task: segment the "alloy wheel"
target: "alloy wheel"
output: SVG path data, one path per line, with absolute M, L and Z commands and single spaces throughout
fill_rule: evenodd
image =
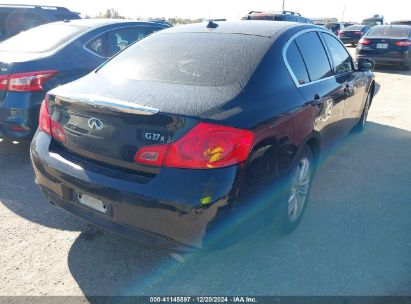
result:
M 309 191 L 311 180 L 311 164 L 308 158 L 303 157 L 300 161 L 295 172 L 292 182 L 290 195 L 288 201 L 288 217 L 291 222 L 297 221 L 301 215 L 305 205 L 308 198 Z

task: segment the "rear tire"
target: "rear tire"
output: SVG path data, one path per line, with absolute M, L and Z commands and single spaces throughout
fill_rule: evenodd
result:
M 353 131 L 358 133 L 363 131 L 365 128 L 367 120 L 369 110 L 371 103 L 371 98 L 372 90 L 370 90 L 367 96 L 366 100 L 361 117 L 358 123 L 354 126 Z
M 310 147 L 305 144 L 297 158 L 297 160 L 293 168 L 290 180 L 288 183 L 288 188 L 287 195 L 279 204 L 274 220 L 275 227 L 280 233 L 285 234 L 293 232 L 298 226 L 304 213 L 307 203 L 309 198 L 314 170 L 314 159 L 312 151 Z

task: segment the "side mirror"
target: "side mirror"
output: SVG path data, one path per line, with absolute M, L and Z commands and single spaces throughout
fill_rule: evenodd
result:
M 358 61 L 357 66 L 358 64 L 358 70 L 361 71 L 373 71 L 375 67 L 375 62 L 373 60 L 365 58 L 360 58 Z

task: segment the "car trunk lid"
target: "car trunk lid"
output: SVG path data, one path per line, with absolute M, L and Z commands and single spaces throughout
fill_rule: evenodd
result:
M 359 38 L 357 39 L 361 38 L 362 34 L 362 32 L 360 31 L 342 30 L 344 31 L 341 31 L 339 35 L 340 37 L 351 38 Z
M 410 47 L 406 47 L 397 45 L 398 42 L 408 40 L 402 37 L 394 38 L 382 38 L 366 37 L 366 44 L 363 44 L 362 49 L 366 51 L 371 51 L 374 53 L 382 53 L 393 52 L 395 53 L 409 48 Z
M 196 119 L 177 115 L 162 113 L 157 109 L 139 105 L 125 101 L 87 95 L 66 97 L 49 95 L 49 111 L 51 118 L 60 125 L 64 133 L 65 141 L 55 140 L 57 146 L 85 159 L 105 165 L 147 174 L 156 174 L 159 169 L 135 163 L 134 156 L 139 149 L 146 146 L 165 144 L 175 140 L 185 133 L 197 123 Z

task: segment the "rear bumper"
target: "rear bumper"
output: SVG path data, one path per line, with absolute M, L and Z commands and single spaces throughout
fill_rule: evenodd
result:
M 41 103 L 44 98 L 45 93 L 43 92 L 28 93 L 12 92 L 8 92 L 4 100 L 0 102 L 0 135 L 10 138 L 20 139 L 31 138 L 34 134 L 37 128 L 38 124 L 39 111 Z
M 345 44 L 358 44 L 359 38 L 343 37 L 339 37 L 340 40 Z
M 357 50 L 357 59 L 364 58 L 368 58 L 376 62 L 376 64 L 387 65 L 405 64 L 407 65 L 411 64 L 411 56 L 407 53 L 389 54 L 389 53 L 381 55 L 379 54 L 375 54 L 367 52 L 362 52 Z
M 49 201 L 56 205 L 93 224 L 126 237 L 156 246 L 173 250 L 191 250 L 202 247 L 210 231 L 217 225 L 219 220 L 230 210 L 230 204 L 236 191 L 241 170 L 239 166 L 213 170 L 189 170 L 169 168 L 162 169 L 159 174 L 147 183 L 138 183 L 101 174 L 101 171 L 85 169 L 56 153 L 49 151 L 51 140 L 49 136 L 42 132 L 38 132 L 34 137 L 31 148 L 31 156 L 37 182 Z M 82 205 L 78 201 L 77 197 L 78 193 L 90 195 L 103 201 L 109 206 L 106 214 Z

